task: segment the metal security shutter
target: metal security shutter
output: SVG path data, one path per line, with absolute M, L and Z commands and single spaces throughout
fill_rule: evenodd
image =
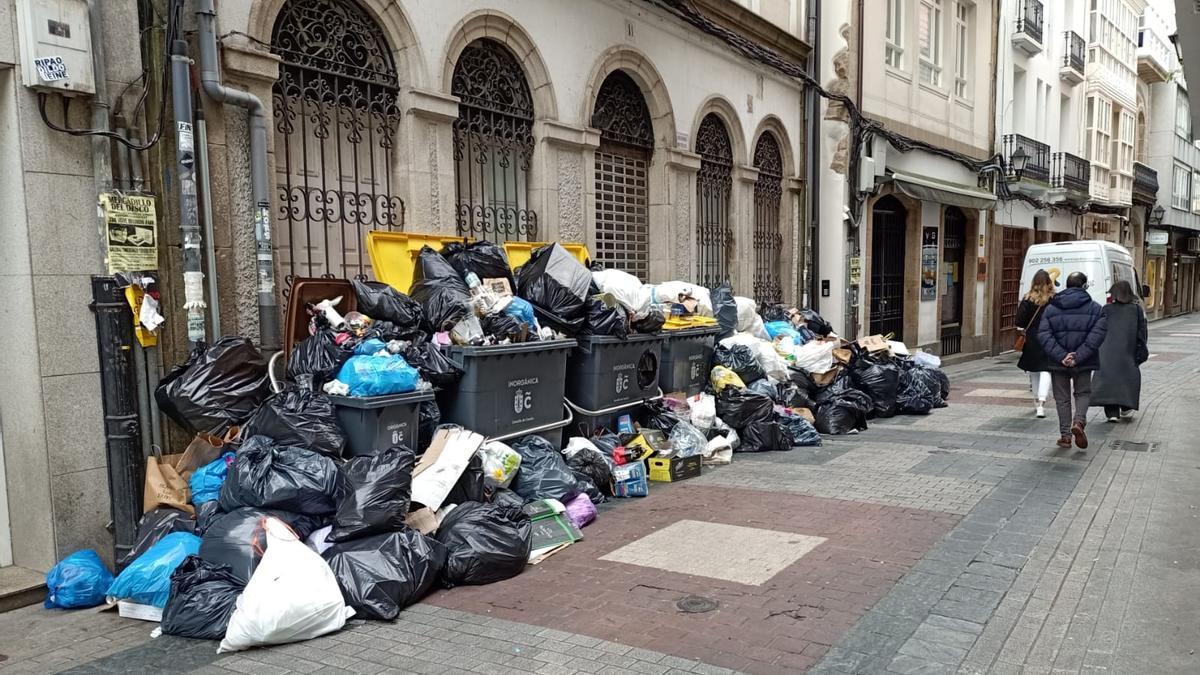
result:
M 624 270 L 646 282 L 649 278 L 649 263 L 648 190 L 647 171 L 653 147 L 653 134 L 649 112 L 639 87 L 627 73 L 617 70 L 607 76 L 598 92 L 591 124 L 601 132 L 601 144 L 595 155 L 595 259 L 607 267 Z

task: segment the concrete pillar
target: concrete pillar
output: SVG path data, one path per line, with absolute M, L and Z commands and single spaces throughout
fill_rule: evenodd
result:
M 651 247 L 650 282 L 673 280 L 693 281 L 696 275 L 696 256 L 694 234 L 696 218 L 695 179 L 700 167 L 700 157 L 697 153 L 675 149 L 656 150 L 651 170 L 650 243 Z
M 403 140 L 397 153 L 397 164 L 393 169 L 393 179 L 405 201 L 405 231 L 454 235 L 456 227 L 455 163 L 453 143 L 453 124 L 458 116 L 458 98 L 438 92 L 408 88 L 401 97 L 404 113 L 400 136 Z
M 749 165 L 739 165 L 734 167 L 733 174 L 734 181 L 733 190 L 734 194 L 731 226 L 733 233 L 733 243 L 728 251 L 730 276 L 735 291 L 738 295 L 754 298 L 753 282 L 754 276 L 755 253 L 753 237 L 755 216 L 754 197 L 754 187 L 759 175 L 759 169 Z
M 550 120 L 540 120 L 535 125 L 535 137 L 538 141 L 533 170 L 530 176 L 532 191 L 530 202 L 537 208 L 540 223 L 538 239 L 543 241 L 582 242 L 594 251 L 595 200 L 594 177 L 595 150 L 600 146 L 600 131 L 585 127 L 579 127 Z

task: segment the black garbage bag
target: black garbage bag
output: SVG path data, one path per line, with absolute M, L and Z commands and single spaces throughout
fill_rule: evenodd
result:
M 561 245 L 554 243 L 533 251 L 530 261 L 520 269 L 517 280 L 518 295 L 532 304 L 540 321 L 566 334 L 573 335 L 580 333 L 586 321 L 588 293 L 593 281 L 589 270 Z
M 732 287 L 729 282 L 724 282 L 711 291 L 711 299 L 715 317 L 720 328 L 720 332 L 716 339 L 721 340 L 734 334 L 738 322 L 737 307 Z
M 338 504 L 333 527 L 326 541 L 339 542 L 375 534 L 403 529 L 410 506 L 412 474 L 416 461 L 415 453 L 406 447 L 394 446 L 372 455 L 353 457 L 339 471 L 337 495 Z
M 646 316 L 632 321 L 631 328 L 635 333 L 644 334 L 650 334 L 659 333 L 662 329 L 666 321 L 666 317 L 664 313 L 657 309 L 652 309 L 647 312 Z
M 424 321 L 422 327 L 427 333 L 437 333 L 449 330 L 470 313 L 470 292 L 464 280 L 452 266 L 438 253 L 426 245 L 419 253 L 414 273 L 414 282 L 410 291 L 411 297 L 422 306 Z
M 682 418 L 660 401 L 648 401 L 644 405 L 638 418 L 638 422 L 640 426 L 661 431 L 669 435 Z
M 196 514 L 194 533 L 198 536 L 202 536 L 216 519 L 222 514 L 219 507 L 219 501 L 214 499 L 195 506 Z
M 441 422 L 440 409 L 436 401 L 432 399 L 420 403 L 419 411 L 418 440 L 419 450 L 423 453 L 430 445 L 438 427 Z
M 495 505 L 521 510 L 526 503 L 526 499 L 509 489 L 503 488 L 499 488 L 492 493 L 491 503 Z
M 532 542 L 532 524 L 528 515 L 522 511 L 505 505 L 468 502 L 453 509 L 442 522 L 436 534 L 437 539 L 448 549 L 447 563 L 442 575 L 442 584 L 448 588 L 464 585 L 483 585 L 514 577 L 522 572 L 530 554 Z
M 561 455 L 546 439 L 532 434 L 523 438 L 510 446 L 521 456 L 520 466 L 510 488 L 526 500 L 555 499 L 565 504 L 581 492 L 578 480 Z
M 259 562 L 267 544 L 263 523 L 267 517 L 275 517 L 289 525 L 301 539 L 307 538 L 311 533 L 325 524 L 323 519 L 306 515 L 276 510 L 268 510 L 253 508 L 240 508 L 231 512 L 222 514 L 210 525 L 201 538 L 199 556 L 209 563 L 228 566 L 234 575 L 244 582 L 248 581 Z
M 357 310 L 374 320 L 391 322 L 398 330 L 419 331 L 423 320 L 422 306 L 414 299 L 387 284 L 356 279 L 352 281 L 357 300 Z
M 772 416 L 764 419 L 753 420 L 738 432 L 741 442 L 734 452 L 790 451 L 795 443 L 790 427 L 780 416 Z
M 500 245 L 485 239 L 465 244 L 457 242 L 446 244 L 441 251 L 442 256 L 455 268 L 464 279 L 468 273 L 474 273 L 480 280 L 502 278 L 508 281 L 510 288 L 515 291 L 515 283 L 506 252 Z
M 799 386 L 792 382 L 777 384 L 778 396 L 777 401 L 783 405 L 790 408 L 803 408 L 812 409 L 815 405 L 808 393 Z
M 377 535 L 334 544 L 322 554 L 337 579 L 346 604 L 355 610 L 358 618 L 394 620 L 401 610 L 420 601 L 433 587 L 442 572 L 446 562 L 447 550 L 439 541 L 408 528 L 400 531 Z
M 161 539 L 167 535 L 176 532 L 196 533 L 196 521 L 187 513 L 181 510 L 167 507 L 160 507 L 145 513 L 138 522 L 136 538 L 133 546 L 128 553 L 119 560 L 117 565 L 119 569 L 125 567 L 148 550 Z
M 333 460 L 328 457 L 300 447 L 280 447 L 264 436 L 253 436 L 244 441 L 229 470 L 227 477 L 221 488 L 220 501 L 221 511 L 230 512 L 243 507 L 289 511 L 314 516 L 326 516 L 337 511 L 338 470 Z
M 482 456 L 477 453 L 470 458 L 466 468 L 454 485 L 443 502 L 445 504 L 461 504 L 469 502 L 487 502 Z
M 502 340 L 506 338 L 513 342 L 525 342 L 536 338 L 536 333 L 532 333 L 532 328 L 518 318 L 505 312 L 498 312 L 484 316 L 481 320 L 481 324 L 484 333 Z
M 810 374 L 801 369 L 789 366 L 788 371 L 788 377 L 790 382 L 795 385 L 810 399 L 814 399 L 818 393 L 822 388 L 814 382 Z
M 826 387 L 820 391 L 815 400 L 817 407 L 814 411 L 815 427 L 820 433 L 837 435 L 846 434 L 856 430 L 865 430 L 867 426 L 866 422 L 868 413 L 874 409 L 874 402 L 868 394 L 854 387 L 851 377 L 843 371 Z
M 898 412 L 905 414 L 928 414 L 942 403 L 941 390 L 941 383 L 935 371 L 920 367 L 911 367 L 903 371 L 900 376 L 897 404 Z
M 876 417 L 885 418 L 894 416 L 896 412 L 900 373 L 899 368 L 893 363 L 862 354 L 853 364 L 850 373 L 856 387 L 869 395 L 873 402 L 872 414 Z
M 821 446 L 822 442 L 820 434 L 812 424 L 802 417 L 795 415 L 783 415 L 779 418 L 788 428 L 793 438 L 793 446 Z
M 607 459 L 600 454 L 589 449 L 584 449 L 565 457 L 566 463 L 577 477 L 585 479 L 600 492 L 602 497 L 614 496 L 614 478 L 611 465 Z M 594 503 L 599 503 L 593 498 Z
M 416 344 L 424 343 L 428 340 L 428 336 L 419 326 L 415 328 L 398 326 L 390 321 L 376 320 L 369 325 L 359 340 L 348 344 L 359 344 L 371 339 L 377 339 L 386 344 L 394 340 L 406 341 Z
M 581 334 L 617 337 L 625 340 L 629 334 L 629 316 L 623 306 L 618 305 L 611 307 L 607 307 L 604 302 L 595 298 L 588 298 L 587 303 L 587 318 Z
M 825 337 L 829 335 L 833 330 L 831 325 L 819 314 L 816 311 L 806 308 L 800 310 L 801 315 L 809 329 L 818 336 Z
M 463 374 L 463 369 L 447 355 L 435 344 L 428 342 L 415 344 L 403 351 L 402 355 L 409 364 L 418 370 L 422 378 L 438 388 L 448 388 L 455 384 Z
M 766 374 L 753 351 L 749 346 L 742 344 L 736 344 L 728 347 L 719 345 L 713 352 L 713 366 L 719 365 L 724 366 L 732 370 L 742 379 L 743 383 L 748 383 L 765 378 Z
M 196 639 L 219 640 L 223 638 L 237 599 L 244 589 L 245 582 L 234 574 L 229 566 L 210 562 L 198 556 L 187 556 L 170 576 L 170 594 L 162 615 L 161 627 L 164 634 Z
M 340 458 L 346 443 L 345 437 L 337 420 L 331 400 L 326 394 L 301 386 L 292 386 L 266 400 L 242 428 L 242 437 L 266 436 L 279 446 L 304 448 L 334 458 Z
M 928 370 L 934 373 L 940 384 L 940 393 L 943 400 L 943 404 L 936 407 L 945 407 L 944 401 L 949 397 L 951 389 L 949 379 L 945 372 L 939 369 L 933 368 L 929 368 Z
M 270 394 L 266 360 L 249 339 L 238 337 L 223 337 L 210 346 L 198 344 L 185 363 L 175 368 L 161 380 L 155 392 L 155 398 L 161 411 L 177 423 L 190 434 L 206 431 L 222 431 L 229 426 L 238 425 L 245 421 Z
M 785 305 L 779 304 L 764 304 L 760 309 L 760 315 L 764 322 L 784 321 L 788 321 L 788 311 Z
M 326 382 L 336 379 L 337 374 L 343 364 L 352 355 L 352 351 L 341 347 L 336 342 L 336 332 L 329 328 L 322 328 L 316 333 L 295 344 L 287 360 L 287 377 L 294 382 L 298 382 L 306 376 L 310 377 L 314 388 L 319 390 Z
M 775 402 L 781 402 L 779 389 L 767 379 L 763 378 L 747 384 L 746 390 L 756 393 L 762 394 L 769 397 Z
M 721 420 L 731 427 L 740 431 L 752 422 L 771 419 L 774 408 L 774 402 L 770 397 L 743 389 L 739 389 L 732 387 L 727 387 L 718 394 L 716 403 L 717 415 Z

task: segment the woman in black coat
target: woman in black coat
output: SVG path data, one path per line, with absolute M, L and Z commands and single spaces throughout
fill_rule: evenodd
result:
M 1046 270 L 1038 270 L 1034 275 L 1030 289 L 1018 306 L 1015 318 L 1015 325 L 1019 333 L 1027 336 L 1018 364 L 1019 368 L 1029 373 L 1032 391 L 1034 395 L 1035 413 L 1038 418 L 1045 418 L 1044 404 L 1049 394 L 1051 383 L 1050 371 L 1051 365 L 1037 336 L 1040 323 L 1044 315 L 1044 311 L 1055 291 L 1053 282 Z
M 1094 374 L 1091 406 L 1103 406 L 1109 422 L 1116 422 L 1122 417 L 1127 417 L 1139 408 L 1141 378 L 1139 366 L 1149 358 L 1147 342 L 1148 336 L 1146 317 L 1128 281 L 1119 281 L 1108 291 L 1113 301 L 1102 310 L 1107 318 L 1107 333 L 1099 352 L 1100 369 Z

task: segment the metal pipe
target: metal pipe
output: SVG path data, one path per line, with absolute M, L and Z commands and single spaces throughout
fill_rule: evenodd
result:
M 821 129 L 820 98 L 814 89 L 808 88 L 807 124 L 808 128 L 807 161 L 809 223 L 809 254 L 807 262 L 809 266 L 809 306 L 820 307 L 820 266 L 819 262 L 821 187 L 820 145 Z M 820 81 L 820 2 L 813 1 L 808 3 L 807 31 L 812 46 L 807 65 L 810 74 L 816 81 Z
M 215 101 L 245 108 L 249 111 L 251 183 L 254 206 L 254 221 L 256 240 L 257 291 L 260 327 L 260 342 L 263 350 L 274 351 L 280 348 L 280 319 L 275 290 L 268 184 L 267 123 L 264 103 L 251 93 L 221 84 L 217 56 L 217 40 L 215 30 L 216 13 L 213 0 L 196 0 L 197 36 L 200 49 L 200 78 L 203 91 Z
M 176 128 L 177 181 L 179 192 L 180 227 L 183 258 L 184 298 L 189 350 L 206 341 L 205 302 L 203 288 L 204 275 L 201 269 L 201 235 L 198 222 L 195 165 L 195 144 L 192 117 L 192 104 L 190 70 L 190 60 L 187 56 L 187 42 L 178 39 L 172 44 L 171 61 L 171 74 L 172 102 Z
M 196 137 L 196 156 L 201 184 L 201 200 L 203 228 L 203 239 L 205 250 L 206 277 L 208 293 L 211 334 L 215 340 L 221 338 L 220 307 L 217 283 L 217 268 L 211 194 L 212 184 L 209 164 L 207 127 L 202 105 L 197 105 L 195 109 Z
M 95 91 L 91 101 L 91 128 L 100 131 L 110 131 L 110 105 L 108 96 L 105 52 L 104 48 L 103 17 L 100 0 L 90 0 L 88 6 L 92 55 L 92 66 Z M 110 190 L 112 182 L 112 157 L 109 139 L 100 133 L 90 135 L 94 184 L 97 195 Z M 98 238 L 103 251 L 107 251 L 107 241 L 105 221 L 98 208 Z
M 123 145 L 119 145 L 116 153 L 117 163 L 114 175 L 115 182 L 123 189 L 131 189 L 130 172 L 130 149 Z M 127 126 L 122 114 L 115 115 L 116 133 L 123 138 L 128 139 Z

